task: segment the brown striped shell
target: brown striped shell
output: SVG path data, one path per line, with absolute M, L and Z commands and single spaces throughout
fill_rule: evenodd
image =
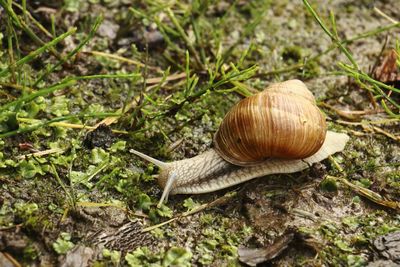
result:
M 270 158 L 276 158 L 299 159 L 308 157 L 317 152 L 324 142 L 326 134 L 326 123 L 323 115 L 316 105 L 313 94 L 309 91 L 304 83 L 299 80 L 290 80 L 284 82 L 273 84 L 260 93 L 244 99 L 237 103 L 226 115 L 214 137 L 214 146 L 219 155 L 226 160 L 236 165 L 245 166 L 256 165 Z

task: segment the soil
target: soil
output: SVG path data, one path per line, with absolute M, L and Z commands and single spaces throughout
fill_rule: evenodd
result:
M 299 68 L 291 68 L 330 48 L 332 41 L 300 2 L 284 1 L 227 1 L 159 3 L 148 1 L 92 1 L 66 0 L 55 3 L 48 1 L 28 1 L 27 10 L 44 27 L 51 32 L 53 21 L 57 36 L 73 26 L 78 30 L 53 48 L 64 57 L 87 36 L 98 14 L 103 14 L 103 21 L 92 38 L 80 51 L 37 84 L 32 83 L 50 66 L 59 62 L 54 52 L 42 53 L 4 77 L 0 75 L 0 104 L 4 105 L 32 92 L 19 90 L 15 85 L 32 85 L 33 93 L 73 76 L 135 73 L 139 78 L 81 79 L 74 85 L 25 102 L 15 109 L 1 109 L 0 134 L 33 125 L 35 119 L 43 120 L 80 113 L 97 114 L 127 110 L 123 116 L 77 116 L 56 125 L 46 124 L 39 128 L 0 139 L 0 266 L 247 266 L 399 266 L 400 198 L 400 122 L 384 111 L 379 101 L 376 110 L 367 90 L 343 72 L 338 63 L 351 64 L 338 48 Z M 156 208 L 162 191 L 155 178 L 160 169 L 141 160 L 128 151 L 133 148 L 161 160 L 172 161 L 195 156 L 211 148 L 213 135 L 227 110 L 243 96 L 231 80 L 220 87 L 202 91 L 217 63 L 219 51 L 232 50 L 222 68 L 229 72 L 229 63 L 238 64 L 244 51 L 249 50 L 239 70 L 258 65 L 258 70 L 239 82 L 251 89 L 260 90 L 271 83 L 291 79 L 302 79 L 315 96 L 318 104 L 326 115 L 329 130 L 347 133 L 351 139 L 344 150 L 300 173 L 275 175 L 259 178 L 227 189 L 200 195 L 171 195 L 166 205 Z M 344 40 L 392 23 L 375 9 L 399 21 L 400 7 L 397 0 L 373 1 L 320 1 L 311 4 L 329 26 L 329 11 L 334 11 L 338 38 Z M 400 31 L 398 27 L 348 43 L 348 47 L 361 70 L 372 75 L 375 67 L 383 62 L 382 50 L 395 49 Z M 19 58 L 40 47 L 22 28 L 14 27 L 14 56 Z M 0 8 L 0 39 L 3 50 L 0 54 L 0 71 L 9 65 L 9 19 L 4 8 Z M 198 83 L 189 94 L 185 65 L 189 61 L 191 75 L 197 74 Z M 195 51 L 191 50 L 168 13 L 169 7 L 180 23 Z M 52 40 L 29 19 L 29 25 L 44 42 Z M 60 150 L 40 156 L 31 154 L 55 148 Z M 249 34 L 246 30 L 259 16 L 261 20 Z M 21 19 L 24 13 L 16 6 L 12 7 Z M 169 223 L 150 229 L 146 228 L 172 219 Z M 389 121 L 381 124 L 365 123 L 379 120 Z M 393 100 L 399 102 L 399 94 L 393 93 Z M 222 71 L 218 71 L 218 79 L 223 80 Z M 102 124 L 95 130 L 87 127 Z M 101 121 L 104 117 L 115 122 Z

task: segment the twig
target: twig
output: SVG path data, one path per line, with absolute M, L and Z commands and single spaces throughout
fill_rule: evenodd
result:
M 4 231 L 15 228 L 21 227 L 23 224 L 21 223 L 19 224 L 17 224 L 4 227 L 0 228 L 0 231 Z
M 146 80 L 146 84 L 155 84 L 159 83 L 163 80 L 166 81 L 170 81 L 182 79 L 186 77 L 186 74 L 183 72 L 179 73 L 168 75 L 164 80 L 164 77 L 160 77 L 148 78 Z
M 59 148 L 52 148 L 54 149 L 50 149 L 36 152 L 24 155 L 21 155 L 17 157 L 18 160 L 22 160 L 27 158 L 30 157 L 39 157 L 51 154 L 60 153 L 62 153 L 66 150 Z
M 35 91 L 35 89 L 28 87 L 24 85 L 22 85 L 11 83 L 0 82 L 0 86 L 5 87 L 9 87 L 19 90 L 31 92 Z
M 374 7 L 374 11 L 389 21 L 393 23 L 398 23 L 398 21 L 392 18 L 388 15 L 386 14 L 378 8 L 376 7 Z
M 382 124 L 395 123 L 399 123 L 399 119 L 385 119 L 387 120 L 369 121 L 353 122 L 349 122 L 341 120 L 337 120 L 334 122 L 341 124 L 355 126 L 362 126 L 362 127 L 364 131 L 368 130 L 371 132 L 377 132 L 386 136 L 398 142 L 400 141 L 400 136 L 397 136 L 386 131 L 379 127 L 373 125 L 376 124 Z
M 231 192 L 219 198 L 218 198 L 212 202 L 203 204 L 190 211 L 188 211 L 178 215 L 175 217 L 159 224 L 147 227 L 147 228 L 142 229 L 142 232 L 147 232 L 155 229 L 170 223 L 181 218 L 189 216 L 197 213 L 206 209 L 210 208 L 224 204 L 228 201 L 235 197 L 238 194 L 235 192 Z
M 389 200 L 386 199 L 379 194 L 373 191 L 360 186 L 354 184 L 350 182 L 346 179 L 341 177 L 337 177 L 328 175 L 325 177 L 330 178 L 336 180 L 347 186 L 351 189 L 356 193 L 364 197 L 365 197 L 375 203 L 392 209 L 399 210 L 400 210 L 400 202 Z
M 335 159 L 334 157 L 330 156 L 328 157 L 331 162 L 332 164 L 333 162 L 333 164 L 339 172 L 343 172 L 344 171 L 342 167 L 340 165 Z
M 342 110 L 334 107 L 326 103 L 322 103 L 324 102 L 320 103 L 321 106 L 326 107 L 333 111 L 338 115 L 345 118 L 350 119 L 352 120 L 356 118 L 356 116 L 368 115 L 373 114 L 382 113 L 386 112 L 382 109 L 362 110 Z
M 312 213 L 307 211 L 296 208 L 294 208 L 290 210 L 291 212 L 292 213 L 301 217 L 312 220 L 312 221 L 316 222 L 320 220 L 320 218 L 319 218 Z
M 397 136 L 386 131 L 381 128 L 380 128 L 376 126 L 372 126 L 372 129 L 377 132 L 382 134 L 394 140 L 395 141 L 400 142 L 400 136 Z
M 13 267 L 22 267 L 22 265 L 10 254 L 6 252 L 0 252 L 1 253 L 15 266 Z
M 0 138 L 10 137 L 11 136 L 19 134 L 33 131 L 42 127 L 44 127 L 52 123 L 67 120 L 78 118 L 97 118 L 115 116 L 119 116 L 122 114 L 112 113 L 97 113 L 89 114 L 81 113 L 79 114 L 64 116 L 57 117 L 49 120 L 43 120 L 36 124 L 15 130 L 3 133 L 0 133 Z
M 398 119 L 384 119 L 380 120 L 373 120 L 375 121 L 368 120 L 364 120 L 360 122 L 350 122 L 341 120 L 337 120 L 334 122 L 341 124 L 357 126 L 359 126 L 367 124 L 386 124 L 397 123 L 399 122 Z

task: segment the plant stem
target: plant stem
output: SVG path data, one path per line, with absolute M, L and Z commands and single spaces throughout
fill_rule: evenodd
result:
M 0 138 L 10 137 L 11 136 L 19 134 L 33 131 L 42 127 L 44 127 L 52 123 L 79 118 L 101 118 L 115 116 L 117 117 L 121 115 L 120 113 L 95 113 L 87 114 L 79 113 L 81 114 L 70 115 L 57 117 L 49 120 L 40 121 L 40 123 L 22 128 L 20 128 L 16 130 L 3 133 L 0 133 Z
M 310 63 L 316 60 L 322 56 L 329 53 L 330 52 L 337 48 L 337 44 L 332 44 L 330 47 L 318 54 L 311 57 L 307 59 L 307 61 L 283 68 L 275 70 L 257 74 L 256 77 L 262 77 L 276 75 L 293 71 L 302 68 L 306 66 Z M 400 27 L 400 22 L 381 27 L 379 27 L 375 29 L 367 31 L 363 33 L 354 36 L 348 39 L 340 41 L 344 45 L 346 45 L 359 40 L 376 35 L 383 32 L 387 31 L 391 29 Z
M 48 75 L 53 72 L 58 67 L 63 64 L 67 61 L 82 49 L 93 37 L 100 25 L 103 19 L 103 17 L 102 16 L 98 16 L 94 24 L 87 37 L 74 49 L 68 53 L 66 57 L 64 57 L 58 61 L 58 63 L 54 65 L 44 73 L 36 80 L 32 86 L 33 87 L 34 87 Z
M 9 65 L 5 70 L 0 71 L 0 77 L 3 77 L 10 72 L 11 69 L 19 67 L 24 64 L 31 61 L 48 49 L 54 46 L 58 43 L 63 40 L 67 37 L 76 32 L 76 28 L 73 28 L 68 31 L 62 34 L 56 38 L 49 42 L 45 44 L 41 47 L 36 50 L 31 52 L 26 56 L 19 60 L 13 64 Z
M 354 68 L 359 69 L 358 65 L 351 54 L 348 50 L 342 43 L 338 37 L 331 33 L 325 24 L 319 16 L 311 6 L 307 0 L 303 0 L 303 2 L 307 9 L 315 19 L 321 27 L 323 30 L 330 38 L 342 51 L 346 56 L 352 64 Z M 334 22 L 334 18 L 332 21 Z
M 0 6 L 2 6 L 5 10 L 7 14 L 7 15 L 11 17 L 14 24 L 16 26 L 21 29 L 37 44 L 42 46 L 46 43 L 38 37 L 32 29 L 22 20 L 20 20 L 16 13 L 13 11 L 12 6 L 7 4 L 5 0 L 0 0 Z M 61 55 L 52 47 L 48 48 L 56 57 L 60 59 Z
M 15 105 L 18 105 L 24 102 L 29 102 L 38 97 L 41 96 L 47 95 L 55 91 L 62 89 L 66 87 L 71 86 L 77 82 L 73 80 L 69 80 L 71 81 L 66 81 L 62 83 L 58 84 L 52 86 L 35 92 L 25 96 L 23 96 L 19 98 L 0 107 L 0 112 L 1 112 Z
M 195 60 L 201 69 L 204 69 L 204 66 L 202 62 L 201 61 L 196 49 L 193 46 L 193 45 L 186 34 L 184 30 L 178 21 L 173 13 L 170 8 L 167 8 L 166 11 L 168 16 L 171 20 L 174 25 L 178 31 L 180 35 L 186 44 L 191 54 L 194 56 Z

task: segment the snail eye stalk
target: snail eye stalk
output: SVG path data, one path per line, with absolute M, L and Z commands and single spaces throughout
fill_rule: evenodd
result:
M 151 157 L 145 154 L 133 149 L 130 149 L 130 152 L 152 163 L 161 168 L 166 168 L 168 164 L 166 163 Z

